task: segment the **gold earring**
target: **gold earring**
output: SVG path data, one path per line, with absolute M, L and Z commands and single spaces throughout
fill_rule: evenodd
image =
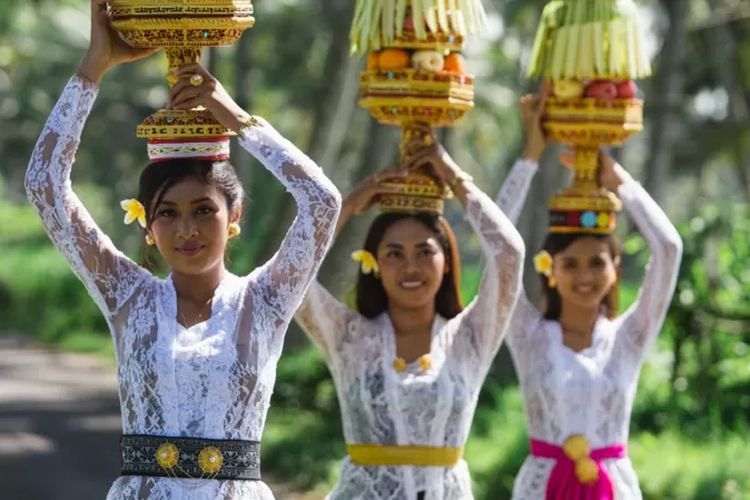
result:
M 557 281 L 555 277 L 553 276 L 549 276 L 548 279 L 548 286 L 551 288 L 555 288 L 557 285 Z
M 145 237 L 146 244 L 150 246 L 151 246 L 155 245 L 155 241 L 153 237 L 150 233 L 147 233 Z
M 228 234 L 230 238 L 237 236 L 241 234 L 241 227 L 236 223 L 230 223 L 228 227 Z

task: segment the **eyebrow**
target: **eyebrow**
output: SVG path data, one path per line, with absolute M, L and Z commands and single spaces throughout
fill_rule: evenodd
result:
M 599 253 L 586 256 L 561 256 L 562 260 L 565 261 L 577 261 L 580 259 L 600 259 L 605 257 L 603 256 L 607 254 L 607 252 L 601 252 Z
M 404 248 L 404 245 L 396 243 L 392 243 L 386 242 L 384 246 L 389 247 L 400 249 Z M 422 248 L 427 247 L 432 248 L 433 245 L 428 241 L 424 241 L 426 242 L 421 242 L 415 245 L 418 248 Z
M 202 198 L 191 201 L 191 205 L 193 205 L 208 201 L 213 201 L 212 199 L 207 197 Z M 177 205 L 177 203 L 167 200 L 161 200 L 160 204 L 169 205 Z

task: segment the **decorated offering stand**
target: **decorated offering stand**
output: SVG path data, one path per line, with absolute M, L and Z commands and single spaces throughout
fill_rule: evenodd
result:
M 367 67 L 360 75 L 360 105 L 366 108 L 380 123 L 399 126 L 402 130 L 401 148 L 401 164 L 407 164 L 414 151 L 407 148 L 410 143 L 415 150 L 433 143 L 432 128 L 451 126 L 458 122 L 474 105 L 473 76 L 466 73 L 464 57 L 461 53 L 465 36 L 477 33 L 485 22 L 485 14 L 479 0 L 358 0 L 351 32 L 352 51 L 367 56 Z M 385 197 L 381 202 L 381 211 L 403 209 L 416 203 L 442 210 L 443 188 L 432 180 L 415 172 L 403 185 L 403 193 L 410 192 L 417 197 Z
M 112 25 L 128 43 L 135 47 L 146 48 L 164 48 L 168 61 L 167 81 L 171 87 L 178 81 L 173 72 L 181 65 L 199 61 L 203 47 L 227 46 L 238 40 L 244 31 L 254 25 L 253 8 L 251 0 L 111 0 L 109 13 Z M 226 137 L 231 133 L 216 121 L 206 109 L 198 108 L 190 110 L 160 110 L 148 117 L 137 128 L 137 136 L 148 138 L 150 147 L 158 145 L 162 141 L 199 137 L 205 139 Z
M 616 213 L 622 208 L 619 199 L 598 184 L 598 151 L 601 146 L 620 144 L 643 128 L 643 101 L 637 97 L 638 91 L 634 79 L 650 76 L 650 66 L 642 44 L 637 7 L 632 0 L 552 0 L 545 6 L 535 40 L 528 75 L 543 78 L 543 91 L 548 95 L 543 123 L 544 129 L 554 141 L 572 146 L 575 152 L 575 177 L 571 186 L 550 200 L 550 232 L 610 233 L 615 229 Z

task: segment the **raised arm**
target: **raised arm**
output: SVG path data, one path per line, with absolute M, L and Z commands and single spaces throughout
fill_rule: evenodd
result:
M 331 243 L 341 206 L 340 193 L 315 163 L 262 118 L 252 117 L 229 96 L 219 81 L 198 63 L 181 66 L 175 73 L 179 80 L 170 90 L 170 107 L 174 109 L 190 109 L 197 106 L 205 106 L 225 128 L 238 132 L 239 144 L 262 163 L 286 188 L 294 198 L 299 210 L 279 249 L 271 259 L 253 272 L 251 283 L 255 306 L 262 308 L 273 323 L 270 327 L 275 331 L 284 331 L 294 312 L 299 306 L 306 290 L 318 269 Z M 197 87 L 190 83 L 191 76 L 196 74 L 202 76 L 202 83 Z
M 98 84 L 109 69 L 119 64 L 139 59 L 153 53 L 156 49 L 137 49 L 126 45 L 110 27 L 106 11 L 108 6 L 105 0 L 91 0 L 91 32 L 89 49 L 75 76 L 68 83 L 46 123 L 34 150 L 26 173 L 25 186 L 29 199 L 40 217 L 49 236 L 68 261 L 102 311 L 109 316 L 118 311 L 137 287 L 149 274 L 118 251 L 107 236 L 102 233 L 71 188 L 70 175 L 83 127 L 98 93 Z
M 490 198 L 472 184 L 467 183 L 465 187 L 466 191 L 466 217 L 479 237 L 485 257 L 485 266 L 480 286 L 475 298 L 457 318 L 460 323 L 456 341 L 468 343 L 466 347 L 480 359 L 483 366 L 489 366 L 496 353 L 505 335 L 518 297 L 522 292 L 522 276 L 525 248 L 522 239 L 511 222 Z
M 605 158 L 622 179 L 617 190 L 625 208 L 648 243 L 651 256 L 647 266 L 642 284 L 635 302 L 619 319 L 623 324 L 619 332 L 628 338 L 642 357 L 647 348 L 660 331 L 675 289 L 682 253 L 682 242 L 678 233 L 666 215 L 640 184 L 611 159 Z
M 284 185 L 297 202 L 298 212 L 277 253 L 257 271 L 257 288 L 254 294 L 263 298 L 263 303 L 273 311 L 279 325 L 288 323 L 299 306 L 310 283 L 317 272 L 332 241 L 341 205 L 340 193 L 316 164 L 263 120 L 257 118 L 253 124 L 240 130 L 240 144 L 266 166 Z
M 515 226 L 517 223 L 525 203 L 531 183 L 538 170 L 538 164 L 537 160 L 526 158 L 518 158 L 514 164 L 504 182 L 496 198 L 495 202 L 511 221 Z
M 521 156 L 514 164 L 504 182 L 496 198 L 496 203 L 514 225 L 518 223 L 531 183 L 538 170 L 538 162 L 546 147 L 547 143 L 541 124 L 541 118 L 544 107 L 544 98 L 539 95 L 525 95 L 520 100 L 521 117 L 525 136 L 525 145 Z
M 541 125 L 541 119 L 544 108 L 544 95 L 525 95 L 520 100 L 520 108 L 525 138 L 525 145 L 521 156 L 514 164 L 504 182 L 496 198 L 496 203 L 514 225 L 517 224 L 523 209 L 531 183 L 538 170 L 538 162 L 548 143 Z M 537 325 L 542 318 L 539 312 L 528 299 L 524 289 L 519 292 L 518 300 L 508 328 L 508 344 L 514 356 L 517 360 L 525 356 L 533 346 L 532 333 L 537 330 Z
M 533 154 L 528 154 L 515 162 L 504 182 L 496 199 L 496 203 L 507 216 L 513 224 L 517 223 L 521 213 L 533 178 L 538 170 L 537 156 Z M 528 299 L 522 286 L 508 328 L 508 344 L 515 359 L 519 361 L 527 356 L 532 356 L 531 351 L 533 341 L 532 333 L 537 330 L 538 323 L 541 319 L 541 314 Z
M 335 359 L 342 343 L 348 342 L 350 333 L 349 325 L 359 317 L 358 313 L 350 309 L 336 298 L 316 279 L 310 285 L 300 307 L 295 314 L 295 319 L 300 326 L 307 334 L 323 351 L 329 362 Z
M 108 315 L 115 313 L 131 295 L 133 291 L 149 273 L 142 269 L 115 248 L 111 241 L 97 226 L 71 187 L 70 175 L 83 127 L 97 95 L 97 85 L 80 76 L 74 76 L 67 85 L 48 119 L 32 154 L 25 178 L 25 186 L 28 197 L 39 216 L 50 238 L 67 260 L 101 310 Z
M 431 166 L 434 173 L 448 184 L 465 209 L 467 219 L 478 235 L 485 257 L 485 266 L 478 293 L 472 302 L 453 321 L 456 325 L 452 348 L 455 355 L 463 357 L 470 365 L 473 359 L 479 362 L 477 373 L 483 375 L 497 352 L 504 336 L 521 287 L 521 280 L 525 249 L 523 241 L 514 226 L 493 201 L 471 182 L 470 177 L 450 158 L 441 145 L 437 144 L 415 159 L 415 166 Z
M 309 289 L 300 308 L 295 315 L 296 320 L 314 342 L 322 348 L 329 361 L 335 360 L 337 353 L 342 353 L 341 344 L 349 341 L 349 326 L 352 322 L 362 319 L 361 315 L 336 299 L 319 281 L 314 280 Z M 401 168 L 391 168 L 369 176 L 362 180 L 358 184 L 343 200 L 335 232 L 337 237 L 353 216 L 361 214 L 368 210 L 380 195 L 390 192 L 395 192 L 395 188 L 383 187 L 379 181 L 381 177 L 402 175 L 406 172 Z

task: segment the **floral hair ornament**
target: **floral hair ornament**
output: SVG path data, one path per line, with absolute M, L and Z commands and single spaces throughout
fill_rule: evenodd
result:
M 374 255 L 370 252 L 366 250 L 357 250 L 350 255 L 352 259 L 361 263 L 361 272 L 364 274 L 370 274 L 374 272 L 376 275 L 379 271 L 379 267 L 376 259 Z
M 551 276 L 553 261 L 551 254 L 546 250 L 542 250 L 536 254 L 533 259 L 534 265 L 537 272 L 546 276 L 549 277 Z
M 121 207 L 125 211 L 124 224 L 130 224 L 136 219 L 142 227 L 146 229 L 146 212 L 144 206 L 136 199 L 128 199 L 120 202 Z

